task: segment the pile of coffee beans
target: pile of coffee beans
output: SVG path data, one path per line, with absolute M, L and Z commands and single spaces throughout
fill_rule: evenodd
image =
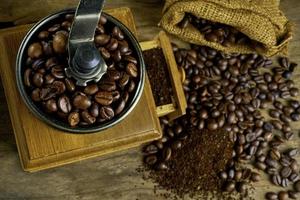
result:
M 49 25 L 37 34 L 27 49 L 28 57 L 24 74 L 24 82 L 28 94 L 36 105 L 44 112 L 48 115 L 61 120 L 71 127 L 82 126 L 97 125 L 110 120 L 116 117 L 122 113 L 135 94 L 140 75 L 138 59 L 132 48 L 129 40 L 120 28 L 111 23 L 102 15 L 95 33 L 95 44 L 105 61 L 108 67 L 108 71 L 97 84 L 92 82 L 85 87 L 80 87 L 76 85 L 76 81 L 72 78 L 67 77 L 64 70 L 68 65 L 68 60 L 67 45 L 69 32 L 74 16 L 70 14 L 66 14 L 62 19 L 57 19 L 56 24 Z
M 218 43 L 225 47 L 229 47 L 235 45 L 246 45 L 251 47 L 255 50 L 263 49 L 264 48 L 262 44 L 250 39 L 250 38 L 241 32 L 240 32 L 233 27 L 223 24 L 211 21 L 205 19 L 199 18 L 191 14 L 187 13 L 183 19 L 178 25 L 182 28 L 186 28 L 189 24 L 191 25 L 201 32 L 206 40 L 210 42 Z
M 218 177 L 223 183 L 221 191 L 230 193 L 235 191 L 246 195 L 248 183 L 259 181 L 260 177 L 259 170 L 263 171 L 268 174 L 272 183 L 281 187 L 286 188 L 293 185 L 293 190 L 283 190 L 278 193 L 271 192 L 266 194 L 267 199 L 280 199 L 292 198 L 296 199 L 299 192 L 299 167 L 295 158 L 299 152 L 299 149 L 282 150 L 283 145 L 286 141 L 293 140 L 294 134 L 291 125 L 294 121 L 299 121 L 300 107 L 299 102 L 295 97 L 299 96 L 299 91 L 291 77 L 297 65 L 286 58 L 279 58 L 279 65 L 274 64 L 271 60 L 256 54 L 226 54 L 208 47 L 191 45 L 191 49 L 180 49 L 174 45 L 173 50 L 179 67 L 184 67 L 187 77 L 183 85 L 188 105 L 186 116 L 174 121 L 162 120 L 161 122 L 164 132 L 163 138 L 144 148 L 156 149 L 152 151 L 146 151 L 145 160 L 146 166 L 159 176 L 162 169 L 164 176 L 171 175 L 176 167 L 186 169 L 181 166 L 173 167 L 179 162 L 174 155 L 179 155 L 184 145 L 181 141 L 189 135 L 193 135 L 195 131 L 188 131 L 195 128 L 199 130 L 197 134 L 205 134 L 210 131 L 211 135 L 223 129 L 228 135 L 228 140 L 233 143 L 233 149 L 225 167 L 221 171 Z M 244 164 L 253 164 L 257 171 L 253 171 L 244 167 Z M 203 162 L 197 164 L 202 166 L 205 161 L 209 162 L 210 157 L 203 153 Z M 185 155 L 189 155 L 188 151 L 193 152 L 195 147 L 190 144 L 190 149 L 184 149 Z M 185 188 L 185 193 L 189 194 L 196 191 L 192 188 Z M 262 114 L 262 110 L 268 111 L 269 118 Z M 177 188 L 176 185 L 166 186 L 162 184 L 165 188 Z M 173 145 L 179 148 L 169 150 Z M 183 129 L 185 134 L 180 134 Z M 168 159 L 163 159 L 166 154 Z M 183 191 L 178 190 L 179 194 Z
M 171 104 L 172 102 L 172 87 L 170 79 L 170 76 L 168 72 L 167 65 L 163 52 L 161 48 L 155 48 L 153 49 L 147 50 L 143 52 L 146 68 L 154 98 L 156 106 L 166 105 L 167 104 Z

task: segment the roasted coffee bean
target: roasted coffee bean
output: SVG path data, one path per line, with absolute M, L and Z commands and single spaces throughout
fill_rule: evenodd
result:
M 275 101 L 273 104 L 275 108 L 279 109 L 279 110 L 283 109 L 284 106 L 283 105 L 280 101 Z
M 135 82 L 132 80 L 131 80 L 128 86 L 128 92 L 134 92 L 136 85 L 135 87 Z
M 179 140 L 175 141 L 174 141 L 171 146 L 172 149 L 175 150 L 180 149 L 182 146 L 182 142 Z
M 121 96 L 119 91 L 116 90 L 116 91 L 111 92 L 111 93 L 113 97 L 113 102 L 115 102 L 120 99 Z
M 126 67 L 126 72 L 132 77 L 136 78 L 138 75 L 138 71 L 136 65 L 132 63 L 128 63 Z
M 121 75 L 121 73 L 119 71 L 115 70 L 109 70 L 108 69 L 107 74 L 110 80 L 116 81 L 120 79 Z
M 123 40 L 125 36 L 124 35 L 122 31 L 121 31 L 119 27 L 115 26 L 112 31 L 112 33 L 113 37 L 114 37 L 119 40 Z
M 49 32 L 47 31 L 41 31 L 38 35 L 38 37 L 40 40 L 44 40 L 48 38 L 49 34 Z
M 78 125 L 80 121 L 80 116 L 78 112 L 73 112 L 69 114 L 68 119 L 69 125 L 73 127 Z
M 281 175 L 274 175 L 271 177 L 271 182 L 275 185 L 279 185 L 277 186 L 281 185 L 282 179 L 280 176 Z
M 124 109 L 126 104 L 124 100 L 121 100 L 117 106 L 115 110 L 115 115 L 117 115 L 121 113 Z
M 99 84 L 98 84 L 100 89 L 104 91 L 111 92 L 117 89 L 116 83 L 114 81 L 106 80 L 101 80 Z
M 74 92 L 76 88 L 75 85 L 71 79 L 66 78 L 65 81 L 66 89 L 70 92 Z
M 90 113 L 92 116 L 97 118 L 99 115 L 99 107 L 97 103 L 93 103 L 89 110 L 90 110 Z
M 251 174 L 251 179 L 250 177 L 251 181 L 256 182 L 260 181 L 261 177 L 259 174 L 254 172 L 254 173 Z
M 280 115 L 280 120 L 284 122 L 285 123 L 290 123 L 292 121 L 291 118 L 283 114 Z
M 56 94 L 63 94 L 65 92 L 66 88 L 65 84 L 61 81 L 54 81 L 50 86 L 53 91 L 55 91 Z
M 297 156 L 298 154 L 299 156 L 299 149 L 295 148 L 293 149 L 289 149 L 286 154 L 290 157 L 293 158 Z
M 66 50 L 68 38 L 65 34 L 61 33 L 56 33 L 53 39 L 53 48 L 54 52 L 58 54 L 62 54 L 66 52 Z
M 107 44 L 109 43 L 107 42 L 109 42 L 111 38 L 110 36 L 105 34 L 100 34 L 102 35 L 97 35 L 95 36 L 95 40 L 94 40 L 97 45 L 103 46 Z
M 289 167 L 283 167 L 280 172 L 280 175 L 284 178 L 286 178 L 290 176 L 292 172 L 291 168 Z
M 298 174 L 294 173 L 293 173 L 289 176 L 289 180 L 294 183 L 300 179 L 300 176 Z
M 148 155 L 150 156 L 146 156 L 144 160 L 144 161 L 146 164 L 151 166 L 152 165 L 156 164 L 158 160 L 157 157 L 158 156 L 152 155 Z
M 62 68 L 63 67 L 58 65 L 51 68 L 51 73 L 54 77 L 58 79 L 62 79 L 65 78 L 64 69 Z
M 116 50 L 118 47 L 118 42 L 115 38 L 111 38 L 109 42 L 106 46 L 106 49 L 111 52 Z
M 282 73 L 282 77 L 286 79 L 287 79 L 291 78 L 292 74 L 293 73 L 287 70 L 286 70 Z
M 264 162 L 266 158 L 266 156 L 265 155 L 261 155 L 257 157 L 257 161 L 262 162 Z
M 72 23 L 68 21 L 65 21 L 61 23 L 61 27 L 64 29 L 69 31 L 72 25 Z
M 288 106 L 284 106 L 283 108 L 283 112 L 285 115 L 289 115 L 294 112 L 294 109 L 293 108 Z
M 62 112 L 67 114 L 68 113 L 72 110 L 72 106 L 69 98 L 65 95 L 61 96 L 58 100 L 58 106 L 59 108 Z
M 90 124 L 94 124 L 96 122 L 96 118 L 91 115 L 88 111 L 83 111 L 81 114 L 82 118 L 86 123 Z
M 124 40 L 120 41 L 117 42 L 119 42 L 118 49 L 120 51 L 121 55 L 131 55 L 132 53 L 132 51 L 129 47 L 128 43 Z
M 32 44 L 28 47 L 28 49 L 27 53 L 29 57 L 33 59 L 40 58 L 43 54 L 43 49 L 41 44 L 37 42 Z
M 58 110 L 56 101 L 53 99 L 48 99 L 50 100 L 46 101 L 45 106 L 46 111 L 50 113 L 53 113 L 57 111 Z
M 41 90 L 38 88 L 37 88 L 33 90 L 31 94 L 31 99 L 36 102 L 42 101 L 41 100 Z
M 216 36 L 214 33 L 210 33 L 205 35 L 205 39 L 209 41 L 210 42 L 217 42 L 218 40 L 217 34 Z
M 86 96 L 82 94 L 78 94 L 80 95 L 76 95 L 73 100 L 73 105 L 75 108 L 84 110 L 88 109 L 91 105 L 92 104 L 90 99 Z
M 208 123 L 207 126 L 208 129 L 210 130 L 214 130 L 218 129 L 218 124 L 215 119 L 209 119 L 207 123 Z
M 278 200 L 278 195 L 274 192 L 267 192 L 265 196 L 267 200 Z
M 272 132 L 274 128 L 272 124 L 273 123 L 267 122 L 265 122 L 263 126 L 263 128 L 265 131 Z
M 45 87 L 47 88 L 42 88 L 40 91 L 40 99 L 46 101 L 52 98 L 56 97 L 57 93 L 57 91 L 56 90 L 49 87 Z
M 291 100 L 290 102 L 289 100 L 289 105 L 295 109 L 296 109 L 300 106 L 300 102 L 296 100 Z
M 267 158 L 265 162 L 268 166 L 276 168 L 278 167 L 278 162 L 270 157 L 271 158 Z
M 281 158 L 281 154 L 278 149 L 276 149 L 272 148 L 269 152 L 269 157 L 270 155 L 271 159 L 275 160 L 279 160 Z
M 102 119 L 106 120 L 106 121 L 111 119 L 113 118 L 115 114 L 113 109 L 112 108 L 107 106 L 104 106 L 100 108 L 100 115 Z
M 120 62 L 122 58 L 121 52 L 118 50 L 114 51 L 111 55 L 113 60 L 117 62 Z
M 269 115 L 274 118 L 279 118 L 281 113 L 280 112 L 280 111 L 273 109 L 272 108 L 269 112 Z
M 88 95 L 93 95 L 98 92 L 99 88 L 98 88 L 97 84 L 92 84 L 90 85 L 86 87 L 85 86 L 84 93 Z
M 100 92 L 96 93 L 95 97 L 95 101 L 101 105 L 106 106 L 110 105 L 113 101 L 113 97 L 111 92 L 102 91 L 98 91 Z
M 154 154 L 158 152 L 158 149 L 156 145 L 152 144 L 148 145 L 143 149 L 144 153 L 149 154 Z
M 291 158 L 285 155 L 282 155 L 281 159 L 279 160 L 281 161 L 279 161 L 282 166 L 289 166 L 291 162 L 290 159 Z
M 279 59 L 279 63 L 281 66 L 282 67 L 288 69 L 290 65 L 290 62 L 288 58 L 287 57 L 283 57 Z
M 266 167 L 266 173 L 270 175 L 276 175 L 278 173 L 276 168 L 272 167 L 268 167 L 267 169 Z
M 110 52 L 105 48 L 103 47 L 101 47 L 98 49 L 102 56 L 105 60 L 108 60 L 111 56 Z
M 261 170 L 265 170 L 267 168 L 266 164 L 265 164 L 262 162 L 256 162 L 255 165 L 255 167 Z
M 283 128 L 283 125 L 281 121 L 277 120 L 272 120 L 271 122 L 275 129 L 280 130 L 284 129 Z
M 136 58 L 132 56 L 128 56 L 130 55 L 124 57 L 124 59 L 125 61 L 130 62 L 136 65 L 138 64 L 138 62 Z
M 285 91 L 280 93 L 280 97 L 284 99 L 287 99 L 291 97 L 291 93 L 289 91 Z
M 44 80 L 45 84 L 49 85 L 53 83 L 55 80 L 55 79 L 51 74 L 47 74 L 47 76 L 46 74 L 44 78 L 45 82 Z
M 128 83 L 130 79 L 129 75 L 127 73 L 123 73 L 121 76 L 121 78 L 118 83 L 120 84 L 118 85 L 122 88 L 124 88 Z
M 280 191 L 278 194 L 278 200 L 288 200 L 289 198 L 288 192 L 284 191 Z
M 292 121 L 299 121 L 300 119 L 300 113 L 291 113 L 290 118 L 291 116 Z

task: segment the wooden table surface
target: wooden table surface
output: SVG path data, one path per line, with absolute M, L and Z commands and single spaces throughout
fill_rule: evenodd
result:
M 113 200 L 117 199 L 126 200 L 133 200 L 137 199 L 142 200 L 165 199 L 165 198 L 154 194 L 153 188 L 154 184 L 150 181 L 144 181 L 141 174 L 135 170 L 141 165 L 142 156 L 139 149 L 134 149 L 123 152 L 84 161 L 70 165 L 32 174 L 24 172 L 21 168 L 17 150 L 10 122 L 8 110 L 2 86 L 0 82 L 0 199 L 98 199 Z M 8 0 L 10 1 L 0 0 L 0 22 L 10 22 L 6 24 L 19 24 L 31 22 L 52 12 L 63 8 L 76 6 L 77 1 L 73 0 Z M 130 0 L 111 0 L 107 2 L 106 8 L 113 8 L 123 6 L 127 6 L 131 8 L 135 17 L 138 30 L 138 36 L 140 41 L 152 39 L 160 30 L 157 26 L 161 15 L 162 4 L 163 0 L 140 0 L 136 1 Z M 281 8 L 286 14 L 296 25 L 296 35 L 297 30 L 300 26 L 300 0 L 281 0 Z M 265 191 L 278 190 L 281 188 L 271 186 L 266 178 L 254 186 L 258 186 L 253 195 L 257 199 L 262 199 Z M 290 56 L 292 60 L 300 63 L 300 34 L 295 36 L 290 46 Z M 300 128 L 300 123 L 293 126 L 297 134 L 297 140 L 293 141 L 290 145 L 300 147 L 300 142 L 298 133 Z M 294 79 L 298 80 L 297 86 L 300 87 L 300 68 L 294 75 Z

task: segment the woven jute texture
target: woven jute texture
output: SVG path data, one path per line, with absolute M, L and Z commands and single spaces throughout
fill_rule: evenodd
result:
M 232 45 L 229 47 L 225 47 L 220 44 L 207 41 L 201 33 L 196 28 L 189 24 L 186 28 L 181 28 L 177 25 L 183 20 L 185 13 L 189 13 L 197 17 L 224 24 L 231 26 L 248 36 L 251 39 L 263 44 L 263 48 L 258 49 L 259 53 L 267 56 L 271 56 L 279 53 L 283 55 L 287 54 L 287 46 L 292 37 L 292 25 L 280 10 L 279 7 L 278 0 L 166 0 L 160 25 L 168 32 L 175 35 L 184 40 L 191 43 L 208 46 L 229 53 L 253 53 L 254 49 L 247 44 L 240 45 L 236 44 Z

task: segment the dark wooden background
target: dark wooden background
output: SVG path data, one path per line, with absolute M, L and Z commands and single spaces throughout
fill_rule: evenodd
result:
M 139 149 L 134 149 L 107 156 L 97 158 L 84 161 L 70 165 L 32 174 L 24 172 L 21 168 L 10 122 L 8 109 L 6 103 L 5 96 L 0 82 L 0 199 L 89 199 L 99 199 L 112 200 L 116 199 L 129 200 L 133 200 L 137 199 L 142 200 L 165 199 L 164 197 L 156 196 L 153 191 L 153 183 L 150 181 L 144 181 L 141 174 L 135 170 L 141 165 L 141 154 Z M 0 26 L 9 26 L 33 22 L 55 11 L 70 7 L 75 7 L 78 1 L 73 0 L 0 0 Z M 149 40 L 153 38 L 160 30 L 157 26 L 161 16 L 161 12 L 163 4 L 163 0 L 107 0 L 106 8 L 112 8 L 126 6 L 132 9 L 136 22 L 138 30 L 138 36 L 140 41 Z M 290 55 L 293 61 L 300 63 L 300 35 L 297 35 L 300 24 L 300 0 L 281 0 L 281 8 L 286 14 L 296 25 L 296 34 L 293 41 L 290 46 Z M 257 189 L 253 195 L 257 199 L 262 199 L 265 191 L 274 190 L 279 190 L 279 188 L 271 186 L 264 176 L 264 180 L 256 184 Z M 299 138 L 290 144 L 291 145 L 300 147 Z M 299 86 L 300 75 L 299 70 L 295 76 Z M 300 124 L 295 124 L 294 128 L 299 132 Z

